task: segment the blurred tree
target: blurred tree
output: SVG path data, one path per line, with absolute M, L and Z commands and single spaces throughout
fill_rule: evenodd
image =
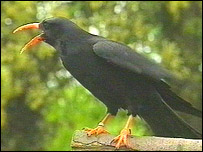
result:
M 75 82 L 69 74 L 63 68 L 54 49 L 43 44 L 30 50 L 30 53 L 18 54 L 23 44 L 35 35 L 37 31 L 28 31 L 22 34 L 12 35 L 12 31 L 18 26 L 27 23 L 34 22 L 38 22 L 48 17 L 57 16 L 62 16 L 70 19 L 89 32 L 103 36 L 107 38 L 127 44 L 138 52 L 159 63 L 167 68 L 183 82 L 173 87 L 181 96 L 190 101 L 200 109 L 202 98 L 202 1 L 190 1 L 147 2 L 103 1 L 76 2 L 66 1 L 7 1 L 1 2 L 1 15 L 1 77 L 1 150 L 70 150 L 70 142 L 72 134 L 75 129 L 80 129 L 86 126 L 93 127 L 103 116 L 105 112 L 105 106 L 99 102 L 95 102 L 96 99 L 87 91 Z M 115 121 L 110 124 L 108 129 L 112 133 L 118 133 L 121 128 L 120 122 L 126 123 L 125 112 L 119 114 Z M 149 133 L 143 122 L 139 122 L 134 131 L 135 135 L 141 135 Z

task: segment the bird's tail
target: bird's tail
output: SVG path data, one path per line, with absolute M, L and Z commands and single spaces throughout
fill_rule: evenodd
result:
M 171 137 L 191 138 L 194 139 L 202 138 L 202 135 L 194 129 L 176 114 L 173 110 L 164 100 L 157 91 L 153 90 L 152 90 L 148 92 L 148 97 L 143 100 L 143 102 L 146 102 L 144 106 L 139 108 L 138 111 L 139 115 L 147 122 L 156 136 Z

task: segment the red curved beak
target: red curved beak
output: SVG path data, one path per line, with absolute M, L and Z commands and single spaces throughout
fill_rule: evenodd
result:
M 19 27 L 12 32 L 15 33 L 19 31 L 31 29 L 39 29 L 39 23 L 30 23 L 32 24 L 27 24 Z
M 35 37 L 30 41 L 22 48 L 21 53 L 22 53 L 29 48 L 36 45 L 45 40 L 42 36 L 41 38 L 41 35 L 39 35 Z M 19 27 L 12 32 L 14 33 L 25 30 L 34 29 L 39 29 L 39 23 L 33 23 L 25 25 Z

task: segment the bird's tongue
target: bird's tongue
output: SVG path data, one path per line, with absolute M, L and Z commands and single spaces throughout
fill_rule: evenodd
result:
M 39 35 L 35 37 L 30 41 L 22 48 L 21 53 L 22 53 L 29 48 L 36 45 L 45 40 L 42 36 L 41 38 L 41 35 Z M 39 29 L 39 23 L 31 23 L 33 24 L 29 24 L 21 26 L 14 30 L 13 33 L 17 33 L 15 32 L 31 29 Z

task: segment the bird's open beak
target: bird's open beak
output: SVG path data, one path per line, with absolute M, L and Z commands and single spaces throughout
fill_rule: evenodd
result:
M 41 34 L 35 37 L 30 41 L 22 48 L 21 53 L 22 53 L 29 48 L 36 45 L 45 40 L 41 35 L 43 34 Z M 14 30 L 13 33 L 17 33 L 15 32 L 31 29 L 40 29 L 40 23 L 31 23 L 33 24 L 29 24 L 21 26 Z

